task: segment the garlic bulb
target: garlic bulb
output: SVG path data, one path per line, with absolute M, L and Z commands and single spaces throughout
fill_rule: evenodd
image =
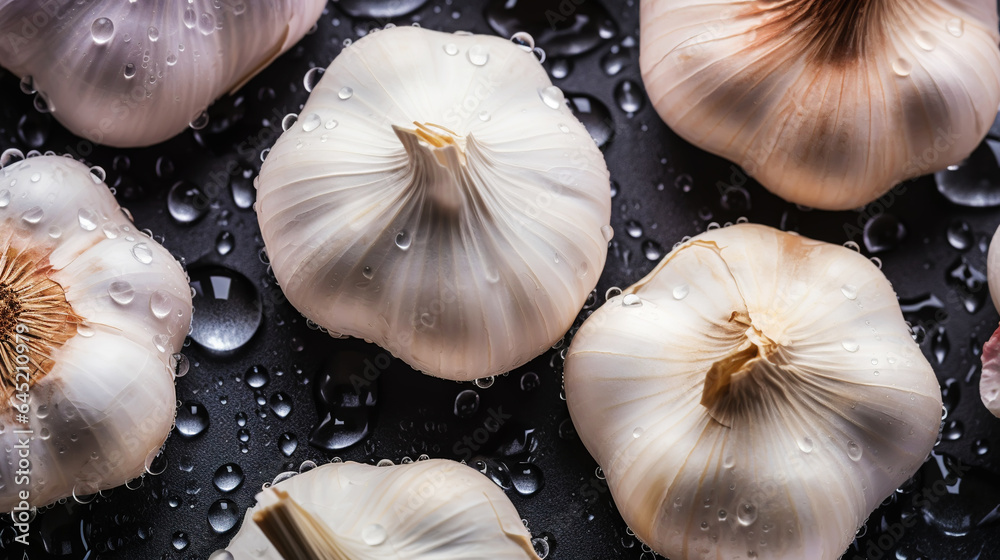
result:
M 988 131 L 1000 103 L 1000 59 L 997 6 L 993 0 L 825 0 L 790 0 L 763 2 L 744 0 L 641 0 L 641 68 L 648 94 L 661 117 L 678 134 L 699 147 L 734 161 L 771 191 L 789 201 L 823 209 L 846 209 L 872 202 L 900 181 L 955 165 L 969 155 Z
M 701 558 L 838 559 L 870 512 L 921 465 L 935 442 L 943 405 L 935 374 L 908 332 L 891 285 L 870 261 L 848 249 L 760 226 L 746 224 L 708 231 L 674 249 L 648 276 L 600 308 L 584 323 L 572 342 L 565 365 L 565 390 L 570 413 L 581 439 L 603 469 L 618 508 L 635 533 L 659 553 L 674 559 Z
M 330 463 L 278 483 L 258 496 L 258 505 L 248 510 L 241 528 L 227 549 L 235 559 L 282 560 L 296 558 L 339 560 L 403 559 L 408 560 L 437 559 L 537 560 L 530 537 L 518 513 L 501 489 L 477 471 L 457 462 L 434 459 L 396 466 L 377 467 L 355 463 Z
M 995 416 L 1000 417 L 1000 328 L 999 328 L 984 345 L 981 356 L 982 366 L 980 381 L 980 393 L 981 399 L 989 411 Z M 1000 310 L 1000 228 L 998 228 L 991 241 L 987 257 L 987 272 L 990 295 L 996 309 Z
M 258 183 L 257 215 L 273 270 L 289 301 L 307 317 L 332 332 L 372 340 L 416 368 L 439 377 L 466 380 L 506 372 L 541 354 L 566 332 L 602 273 L 610 236 L 610 180 L 603 156 L 528 48 L 495 37 L 444 33 L 406 27 L 385 29 L 357 41 L 338 56 L 313 91 L 297 121 L 279 139 L 264 161 Z
M 184 2 L 128 2 L 117 0 L 76 1 L 72 0 L 0 0 L 0 64 L 23 78 L 22 86 L 37 90 L 36 106 L 48 111 L 73 133 L 96 143 L 122 147 L 149 146 L 181 133 L 190 124 L 204 127 L 204 111 L 216 98 L 237 89 L 300 39 L 316 23 L 327 1 L 323 0 L 262 0 L 231 2 L 192 0 Z
M 6 450 L 0 458 L 0 510 L 9 511 L 20 503 L 41 506 L 74 493 L 81 496 L 121 484 L 140 475 L 159 450 L 171 429 L 175 407 L 173 376 L 175 357 L 188 333 L 192 308 L 191 294 L 184 271 L 165 249 L 136 229 L 102 181 L 104 172 L 64 157 L 42 156 L 24 160 L 0 169 L 0 386 L 5 404 L 0 410 L 0 448 Z

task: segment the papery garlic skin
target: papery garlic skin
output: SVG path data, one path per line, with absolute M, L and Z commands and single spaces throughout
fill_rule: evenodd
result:
M 258 183 L 257 214 L 273 271 L 290 302 L 305 316 L 334 333 L 372 340 L 415 368 L 442 378 L 466 380 L 498 374 L 522 365 L 551 346 L 569 328 L 603 270 L 610 237 L 610 177 L 602 155 L 533 55 L 507 40 L 489 36 L 443 33 L 410 27 L 380 30 L 347 47 L 327 70 L 295 122 L 279 139 L 264 161 Z
M 445 560 L 450 559 L 537 560 L 529 534 L 514 506 L 499 487 L 476 470 L 454 461 L 432 459 L 398 466 L 378 467 L 350 462 L 324 465 L 276 484 L 273 488 L 283 491 L 327 527 L 340 547 L 340 554 L 352 560 Z M 260 503 L 247 511 L 242 527 L 227 548 L 236 560 L 284 560 L 253 520 L 254 513 L 262 508 Z
M 93 142 L 118 147 L 149 146 L 173 137 L 197 120 L 212 102 L 242 85 L 303 37 L 318 20 L 326 4 L 326 0 L 261 0 L 230 2 L 195 0 L 184 2 L 131 2 L 112 0 L 81 2 L 71 0 L 0 0 L 0 64 L 22 78 L 29 77 L 55 118 L 75 134 Z
M 570 413 L 580 437 L 604 471 L 616 505 L 637 536 L 668 558 L 746 558 L 837 560 L 871 511 L 921 466 L 936 441 L 943 403 L 935 374 L 910 335 L 889 282 L 873 264 L 852 250 L 760 226 L 746 224 L 708 231 L 677 247 L 645 278 L 605 304 L 582 325 L 569 348 L 565 368 L 565 390 Z
M 641 66 L 646 89 L 659 114 L 673 130 L 694 145 L 735 162 L 774 193 L 791 202 L 824 209 L 850 209 L 869 203 L 903 180 L 942 169 L 965 159 L 985 136 L 1000 105 L 1000 59 L 997 6 L 992 0 L 785 0 L 772 2 L 688 0 L 641 0 Z
M 982 366 L 979 386 L 981 400 L 989 411 L 995 416 L 1000 417 L 1000 329 L 998 329 L 984 345 L 981 356 Z M 996 309 L 1000 310 L 1000 228 L 998 228 L 991 240 L 987 256 L 987 270 L 988 284 L 991 298 Z
M 8 284 L 14 255 L 26 259 L 17 266 L 32 272 L 9 286 L 20 292 L 20 301 L 41 281 L 55 282 L 60 300 L 71 306 L 71 311 L 46 304 L 30 310 L 23 304 L 18 315 L 8 315 L 12 307 L 4 305 L 0 323 L 12 319 L 27 328 L 22 337 L 40 336 L 51 330 L 61 339 L 41 354 L 16 348 L 25 338 L 0 337 L 2 391 L 6 402 L 0 409 L 0 448 L 23 450 L 17 445 L 26 438 L 32 439 L 26 451 L 31 473 L 27 478 L 17 476 L 21 451 L 4 453 L 0 460 L 0 511 L 8 511 L 21 501 L 17 494 L 27 489 L 31 506 L 42 506 L 72 494 L 83 496 L 119 485 L 142 474 L 167 437 L 175 415 L 173 355 L 179 351 L 191 325 L 192 301 L 185 271 L 166 250 L 135 227 L 104 184 L 85 165 L 66 157 L 40 156 L 0 168 L 0 254 L 0 292 Z M 23 419 L 11 377 L 22 360 L 28 360 L 30 408 Z

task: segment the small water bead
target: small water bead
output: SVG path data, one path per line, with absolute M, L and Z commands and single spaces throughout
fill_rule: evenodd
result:
M 643 233 L 643 229 L 640 223 L 634 220 L 630 220 L 625 224 L 626 231 L 629 236 L 633 238 L 637 238 L 641 237 Z
M 479 45 L 473 45 L 466 54 L 468 59 L 474 66 L 484 66 L 489 60 L 489 51 L 485 46 Z
M 842 245 L 846 248 L 855 252 L 861 253 L 860 252 L 860 246 L 855 242 L 851 241 L 847 241 Z
M 313 90 L 319 82 L 325 72 L 325 69 L 321 67 L 314 67 L 307 71 L 303 78 L 303 83 L 304 87 L 307 92 L 312 92 Z
M 213 484 L 220 492 L 227 493 L 231 493 L 240 487 L 244 481 L 244 473 L 241 467 L 233 463 L 228 463 L 219 467 L 216 471 L 213 477 Z
M 317 129 L 322 123 L 322 120 L 318 114 L 314 113 L 311 113 L 303 119 L 302 129 L 306 132 L 310 132 Z
M 549 86 L 539 90 L 539 95 L 545 105 L 552 109 L 558 109 L 564 105 L 565 99 L 563 92 L 557 86 Z
M 740 524 L 744 526 L 752 525 L 756 521 L 758 514 L 757 507 L 753 504 L 745 503 L 737 508 L 737 519 Z
M 516 32 L 510 39 L 513 43 L 526 52 L 531 52 L 535 47 L 534 38 L 529 33 L 523 32 Z
M 633 114 L 639 111 L 643 107 L 644 101 L 643 93 L 641 87 L 631 80 L 623 80 L 615 89 L 614 96 L 617 103 L 622 110 L 629 114 Z
M 904 58 L 898 58 L 892 62 L 892 68 L 894 72 L 897 76 L 904 77 L 909 76 L 912 71 L 912 63 L 908 60 Z
M 537 556 L 543 560 L 547 559 L 550 552 L 550 546 L 547 539 L 540 537 L 531 538 L 531 544 Z
M 386 541 L 388 535 L 386 529 L 382 526 L 378 524 L 372 524 L 365 527 L 362 531 L 362 539 L 368 546 L 378 546 L 382 544 Z
M 632 431 L 633 438 L 637 439 L 642 436 L 644 432 L 643 428 L 639 427 L 637 427 Z
M 340 89 L 338 93 L 338 97 L 342 100 L 347 100 L 352 98 L 354 94 L 354 90 L 350 87 L 345 86 Z
M 235 557 L 228 551 L 223 549 L 219 549 L 212 553 L 208 558 L 208 560 L 235 560 Z
M 151 42 L 155 42 L 159 39 L 159 31 L 155 26 L 150 26 L 147 30 L 147 36 Z
M 235 237 L 230 231 L 221 231 L 216 239 L 215 248 L 218 254 L 224 256 L 232 252 L 235 247 Z
M 282 392 L 274 393 L 269 400 L 269 405 L 270 409 L 275 416 L 279 418 L 285 418 L 289 416 L 293 409 L 291 397 Z
M 920 48 L 926 51 L 933 51 L 937 45 L 937 39 L 933 34 L 925 30 L 918 32 L 915 36 L 915 41 Z
M 171 365 L 173 366 L 175 373 L 175 377 L 182 377 L 186 375 L 190 368 L 190 362 L 185 354 L 179 353 L 174 353 L 171 358 Z
M 10 203 L 11 199 L 11 195 L 9 191 L 5 189 L 0 192 L 0 208 L 6 208 Z
M 150 264 L 153 259 L 153 254 L 151 248 L 145 243 L 141 242 L 135 244 L 132 248 L 131 252 L 134 258 L 139 262 L 143 264 Z
M 805 453 L 810 453 L 814 448 L 814 442 L 809 436 L 804 437 L 797 442 L 800 449 Z
M 248 386 L 255 389 L 261 388 L 268 384 L 270 380 L 270 376 L 267 369 L 262 366 L 256 365 L 249 367 L 245 374 L 245 381 Z
M 278 445 L 281 452 L 284 456 L 289 457 L 296 451 L 298 443 L 296 436 L 290 432 L 287 432 L 279 436 Z
M 167 57 L 166 58 L 166 64 L 169 66 L 173 66 L 177 63 L 178 59 L 176 54 L 172 53 L 168 53 Z
M 689 295 L 690 289 L 689 285 L 683 284 L 684 285 L 679 285 L 673 288 L 672 293 L 673 298 L 679 301 L 685 299 Z
M 175 427 L 179 434 L 185 437 L 192 438 L 198 436 L 206 430 L 209 424 L 209 418 L 207 409 L 199 403 L 193 402 L 188 402 L 181 405 L 177 413 L 175 420 Z
M 174 533 L 171 540 L 171 543 L 174 549 L 178 551 L 182 551 L 186 549 L 189 545 L 189 539 L 186 533 L 180 531 Z
M 326 122 L 324 126 L 326 130 L 331 130 L 337 127 L 339 123 L 335 119 L 331 119 Z
M 491 118 L 491 115 L 489 111 L 485 110 L 484 110 L 479 113 L 479 119 L 484 122 L 488 122 Z
M 622 294 L 622 290 L 617 287 L 612 287 L 607 290 L 605 294 L 605 300 L 607 301 Z
M 91 27 L 91 34 L 94 42 L 100 45 L 108 43 L 114 35 L 115 28 L 113 23 L 108 17 L 101 17 L 94 20 Z
M 628 294 L 623 297 L 622 302 L 622 307 L 638 307 L 642 306 L 642 301 L 640 297 L 635 294 Z
M 453 43 L 447 43 L 442 47 L 445 53 L 450 56 L 456 56 L 459 52 L 459 48 Z
M 859 461 L 861 458 L 863 453 L 861 447 L 857 443 L 853 441 L 849 441 L 847 445 L 847 453 L 850 459 L 854 461 Z
M 958 38 L 964 36 L 964 21 L 960 18 L 951 18 L 946 23 L 946 28 L 949 33 L 954 37 Z
M 129 305 L 134 299 L 135 291 L 132 285 L 126 281 L 113 281 L 108 288 L 108 293 L 112 300 L 121 305 Z
M 645 240 L 642 245 L 641 248 L 646 258 L 650 261 L 657 261 L 663 256 L 663 248 L 655 240 Z
M 491 388 L 495 381 L 495 379 L 492 375 L 491 376 L 482 378 L 474 380 L 474 384 L 481 389 L 486 389 Z
M 405 251 L 409 249 L 411 245 L 412 241 L 410 234 L 406 231 L 402 229 L 395 237 L 395 243 L 397 247 Z
M 281 122 L 281 127 L 283 131 L 287 131 L 297 122 L 298 118 L 298 114 L 294 113 L 289 113 L 284 116 Z
M 472 416 L 478 411 L 480 403 L 480 396 L 475 390 L 462 390 L 455 398 L 453 410 L 454 415 L 460 418 L 464 418 Z
M 845 284 L 841 287 L 841 291 L 845 298 L 852 301 L 857 299 L 858 295 L 858 289 L 856 286 L 849 284 Z
M 86 231 L 92 231 L 96 230 L 99 219 L 98 215 L 92 210 L 81 208 L 78 212 L 78 221 L 81 228 Z
M 948 225 L 946 232 L 948 244 L 957 250 L 962 251 L 968 250 L 973 244 L 973 234 L 968 223 L 962 220 L 955 220 Z
M 532 391 L 540 385 L 540 379 L 537 373 L 529 371 L 523 374 L 520 380 L 520 388 L 524 391 Z
M 849 352 L 854 353 L 858 351 L 859 345 L 857 341 L 853 339 L 847 339 L 842 342 L 843 348 Z
M 150 297 L 150 309 L 154 316 L 159 319 L 165 319 L 173 309 L 172 298 L 168 293 L 162 290 L 155 290 Z

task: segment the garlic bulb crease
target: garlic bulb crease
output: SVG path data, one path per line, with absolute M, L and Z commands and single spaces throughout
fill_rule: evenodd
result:
M 378 559 L 437 560 L 456 559 L 537 560 L 530 537 L 514 507 L 501 489 L 477 471 L 457 462 L 433 459 L 398 466 L 378 467 L 353 463 L 330 463 L 280 482 L 258 496 L 259 503 L 246 512 L 243 525 L 226 550 L 236 559 L 287 560 L 295 558 L 312 558 L 330 560 L 374 560 Z
M 783 0 L 760 2 L 746 0 L 641 0 L 641 65 L 647 91 L 660 116 L 673 130 L 696 146 L 734 161 L 774 193 L 789 201 L 823 209 L 849 209 L 869 203 L 903 180 L 942 169 L 965 159 L 985 136 L 1000 105 L 1000 59 L 997 4 L 991 0 Z
M 220 96 L 237 89 L 304 36 L 320 17 L 326 0 L 263 0 L 228 2 L 193 0 L 189 2 L 126 2 L 114 0 L 79 2 L 71 0 L 0 0 L 0 65 L 23 77 L 23 83 L 38 91 L 36 105 L 49 112 L 72 132 L 96 143 L 120 147 L 146 146 L 163 141 L 204 120 L 204 110 Z
M 637 536 L 668 558 L 708 558 L 839 559 L 870 512 L 921 465 L 936 441 L 943 402 L 934 372 L 910 336 L 890 284 L 873 264 L 854 251 L 761 226 L 743 224 L 706 232 L 675 248 L 648 276 L 596 311 L 581 327 L 570 346 L 565 365 L 566 397 L 572 419 L 581 439 L 603 469 L 618 508 Z
M 443 33 L 409 27 L 383 29 L 350 45 L 334 61 L 314 90 L 294 125 L 281 136 L 264 161 L 258 183 L 257 214 L 273 270 L 288 299 L 309 319 L 337 334 L 355 336 L 376 342 L 415 368 L 443 378 L 467 380 L 506 372 L 537 356 L 566 332 L 603 270 L 610 236 L 610 180 L 603 156 L 529 49 L 496 37 Z
M 41 506 L 72 494 L 81 496 L 116 486 L 142 474 L 165 440 L 173 423 L 175 402 L 173 379 L 174 358 L 188 333 L 192 309 L 191 295 L 183 269 L 164 248 L 136 229 L 97 174 L 73 159 L 40 155 L 0 168 L 0 389 L 5 403 L 0 409 L 0 447 L 11 452 L 0 457 L 0 510 L 7 511 L 20 502 L 19 493 L 28 490 L 30 505 Z M 17 476 L 24 469 L 21 458 L 30 462 L 30 477 Z M 28 447 L 15 447 L 30 437 Z

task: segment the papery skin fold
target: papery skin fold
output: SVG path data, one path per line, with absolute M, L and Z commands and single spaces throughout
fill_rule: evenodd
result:
M 118 147 L 141 147 L 159 143 L 180 133 L 216 99 L 240 86 L 301 39 L 318 20 L 326 4 L 325 0 L 244 0 L 221 2 L 210 0 L 165 2 L 98 0 L 80 3 L 75 0 L 0 0 L 0 65 L 23 78 L 31 75 L 36 89 L 47 98 L 54 117 L 75 134 L 95 143 Z M 103 17 L 113 21 L 114 35 L 105 43 L 96 42 L 91 32 L 95 21 Z M 127 64 L 132 64 L 132 77 L 126 77 Z
M 0 448 L 12 450 L 0 459 L 0 510 L 8 511 L 20 502 L 19 491 L 30 491 L 29 505 L 40 507 L 75 493 L 80 497 L 120 485 L 142 474 L 169 435 L 175 413 L 172 354 L 179 352 L 191 325 L 192 301 L 186 273 L 168 251 L 137 229 L 119 206 L 105 184 L 96 181 L 87 166 L 69 158 L 42 155 L 0 169 L 0 199 L 9 193 L 10 204 L 0 208 L 0 242 L 18 251 L 33 250 L 45 253 L 52 270 L 50 277 L 65 290 L 65 298 L 82 321 L 66 342 L 51 352 L 52 369 L 43 376 L 33 375 L 35 382 L 29 389 L 30 405 L 27 424 L 17 420 L 18 411 L 11 405 L 22 403 L 13 396 L 0 410 Z M 19 441 L 29 437 L 30 485 L 18 482 Z M 108 287 L 114 281 L 127 281 L 135 291 L 132 301 L 125 305 L 112 301 Z M 148 265 L 134 258 L 133 249 L 143 243 L 152 256 Z M 38 223 L 30 224 L 22 217 L 37 206 L 45 213 Z M 81 226 L 80 211 L 88 212 L 95 229 L 87 230 Z M 151 297 L 164 297 L 157 307 L 162 319 L 152 312 Z M 32 435 L 16 434 L 14 430 L 33 430 Z M 58 239 L 51 238 L 52 231 L 59 231 Z
M 565 383 L 569 411 L 581 439 L 603 469 L 617 507 L 638 537 L 668 558 L 733 558 L 755 553 L 759 558 L 836 560 L 842 554 L 869 513 L 922 464 L 936 440 L 943 402 L 934 372 L 910 336 L 890 284 L 873 264 L 854 251 L 761 226 L 746 224 L 708 231 L 675 248 L 648 276 L 597 310 L 576 333 L 566 358 Z M 711 408 L 703 405 L 707 371 L 750 341 L 758 343 L 762 353 L 733 375 L 727 390 Z M 624 305 L 628 296 L 638 296 L 642 305 Z
M 854 209 L 874 200 L 903 180 L 943 169 L 964 160 L 985 136 L 1000 106 L 1000 59 L 997 6 L 992 0 L 775 0 L 769 1 L 641 0 L 640 64 L 647 91 L 658 113 L 673 130 L 694 145 L 735 162 L 774 193 L 791 202 L 828 210 Z
M 380 30 L 348 46 L 327 70 L 292 127 L 281 136 L 264 161 L 258 183 L 257 213 L 272 268 L 289 301 L 308 318 L 333 332 L 372 340 L 420 371 L 448 379 L 468 380 L 506 372 L 541 354 L 568 330 L 604 268 L 610 232 L 610 179 L 605 160 L 581 123 L 574 117 L 534 56 L 504 39 L 488 36 L 449 34 L 408 27 Z M 471 61 L 486 51 L 489 60 L 479 66 Z M 553 108 L 542 97 L 548 90 Z
M 378 467 L 350 462 L 326 464 L 278 483 L 273 487 L 285 492 L 316 519 L 326 524 L 338 543 L 351 560 L 462 560 L 476 558 L 495 560 L 539 560 L 531 545 L 531 536 L 521 522 L 521 517 L 503 491 L 484 475 L 465 465 L 450 460 L 432 459 L 402 465 Z M 283 560 L 251 518 L 258 507 L 247 510 L 242 526 L 227 548 L 236 560 Z M 386 532 L 385 541 L 375 545 L 368 545 L 363 538 L 364 530 L 377 525 Z

